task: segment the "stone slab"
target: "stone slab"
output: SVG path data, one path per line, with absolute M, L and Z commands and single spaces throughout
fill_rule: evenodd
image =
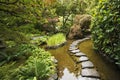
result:
M 78 80 L 101 80 L 99 78 L 95 78 L 83 77 L 79 77 Z
M 76 50 L 72 50 L 71 52 L 73 53 L 77 53 L 81 51 L 78 49 Z
M 77 50 L 79 48 L 75 47 L 71 47 L 69 48 L 70 52 L 72 50 Z
M 90 61 L 86 61 L 81 63 L 82 68 L 93 68 L 94 66 L 92 62 Z
M 78 53 L 74 54 L 76 57 L 86 56 L 87 55 L 81 52 Z
M 88 61 L 89 59 L 89 58 L 85 56 L 81 56 L 79 59 L 79 63 L 80 62 Z
M 93 69 L 85 68 L 86 69 L 82 69 L 81 73 L 82 77 L 87 77 L 96 78 L 100 78 L 100 76 L 98 72 L 97 73 L 96 69 Z

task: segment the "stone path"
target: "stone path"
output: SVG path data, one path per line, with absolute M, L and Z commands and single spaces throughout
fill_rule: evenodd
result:
M 86 40 L 90 39 L 90 37 L 88 37 L 86 38 L 74 41 L 72 43 L 69 48 L 70 53 L 73 55 L 77 58 L 79 59 L 76 61 L 76 63 L 80 63 L 82 68 L 81 73 L 78 77 L 78 80 L 100 80 L 100 76 L 98 72 L 95 68 L 94 65 L 89 59 L 86 54 L 80 51 L 77 46 L 78 44 Z

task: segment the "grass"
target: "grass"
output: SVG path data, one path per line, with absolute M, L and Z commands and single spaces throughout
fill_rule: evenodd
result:
M 48 39 L 47 44 L 49 46 L 54 46 L 62 43 L 66 41 L 66 37 L 63 35 L 65 34 L 59 33 L 57 34 L 56 34 L 52 36 Z

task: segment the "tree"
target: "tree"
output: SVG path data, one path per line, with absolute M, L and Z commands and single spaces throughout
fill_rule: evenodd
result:
M 42 22 L 40 23 L 44 22 L 43 23 L 45 22 L 45 18 L 44 18 L 42 13 L 43 13 L 45 7 L 44 6 L 44 2 L 40 0 L 13 0 L 15 1 L 11 0 L 7 0 L 9 1 L 3 0 L 1 0 L 0 3 L 0 20 L 1 24 L 7 25 L 8 26 L 19 25 L 27 22 L 28 23 L 37 23 Z
M 103 53 L 111 58 L 116 61 L 117 62 L 115 63 L 120 65 L 120 40 L 119 42 L 120 38 L 120 26 L 119 28 L 120 24 L 120 3 L 119 5 L 120 1 L 118 0 L 100 0 L 98 5 L 95 10 L 93 14 L 93 24 L 91 29 L 92 31 L 94 46 L 97 51 L 98 49 L 98 51 Z

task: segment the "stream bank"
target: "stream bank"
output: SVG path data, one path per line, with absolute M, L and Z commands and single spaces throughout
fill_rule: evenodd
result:
M 65 46 L 52 50 L 49 50 L 49 51 L 58 61 L 58 68 L 57 66 L 58 72 L 59 80 L 77 80 L 77 77 L 75 77 L 79 74 L 80 74 L 81 69 L 81 65 L 79 63 L 79 65 L 73 60 L 74 56 L 71 57 L 70 52 L 68 50 L 72 41 L 68 40 Z M 97 69 L 100 74 L 101 78 L 101 80 L 120 80 L 120 75 L 119 77 L 120 72 L 117 67 L 113 64 L 109 62 L 105 59 L 99 54 L 96 53 L 93 49 L 93 44 L 91 40 L 87 40 L 79 44 L 79 46 L 78 46 L 80 50 L 86 54 L 90 60 L 91 61 L 92 61 L 94 65 Z

